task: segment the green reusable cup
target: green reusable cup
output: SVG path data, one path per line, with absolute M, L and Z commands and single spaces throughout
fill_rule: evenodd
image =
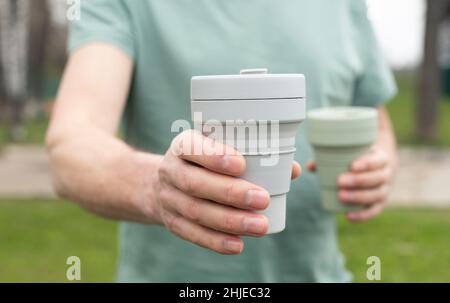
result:
M 306 122 L 309 140 L 313 147 L 317 166 L 317 171 L 320 183 L 322 205 L 325 210 L 333 212 L 346 212 L 359 209 L 362 206 L 344 205 L 339 201 L 337 181 L 341 174 L 350 170 L 352 162 L 357 158 L 369 152 L 372 145 L 377 138 L 378 128 L 378 114 L 375 108 L 361 107 L 328 107 L 319 109 L 311 110 L 308 113 Z

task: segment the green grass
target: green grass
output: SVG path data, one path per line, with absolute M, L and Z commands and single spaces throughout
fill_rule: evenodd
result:
M 450 210 L 444 209 L 435 210 L 419 209 L 389 209 L 381 217 L 364 224 L 353 224 L 340 220 L 339 228 L 341 237 L 341 249 L 347 258 L 348 266 L 354 274 L 355 282 L 367 282 L 366 275 L 367 268 L 366 261 L 369 256 L 378 256 L 381 261 L 382 282 L 450 282 L 450 238 L 448 234 L 450 227 Z
M 81 210 L 76 206 L 60 201 L 33 201 L 27 200 L 11 201 L 1 200 L 0 205 L 0 282 L 67 282 L 65 277 L 67 268 L 66 261 L 69 256 L 77 256 L 81 258 L 82 282 L 114 282 L 117 253 L 116 240 L 117 235 L 115 223 L 97 218 Z
M 42 145 L 45 141 L 45 136 L 48 124 L 48 118 L 42 117 L 27 121 L 24 126 L 26 132 L 26 136 L 22 143 L 27 144 L 38 144 Z M 11 141 L 8 129 L 8 126 L 4 123 L 0 123 L 0 146 L 5 145 Z
M 81 257 L 82 282 L 109 282 L 115 279 L 117 252 L 117 224 L 112 222 L 97 218 L 83 211 L 76 206 L 63 201 L 9 200 L 0 200 L 0 282 L 66 282 L 65 274 L 67 267 L 66 258 L 73 255 Z M 366 282 L 367 256 L 378 256 L 381 260 L 382 282 L 450 282 L 450 238 L 448 234 L 450 227 L 450 210 L 424 210 L 388 209 L 383 216 L 364 224 L 350 224 L 340 217 L 339 224 L 341 248 L 347 257 L 348 266 L 354 274 L 355 281 Z
M 396 75 L 399 91 L 397 95 L 387 106 L 389 112 L 393 122 L 393 124 L 397 138 L 400 144 L 408 144 L 412 145 L 421 144 L 415 134 L 416 111 L 417 95 L 418 90 L 417 85 L 417 78 L 414 74 L 400 73 Z M 440 146 L 450 146 L 450 98 L 446 97 L 439 102 L 437 128 L 437 135 L 435 141 L 430 143 L 433 145 Z

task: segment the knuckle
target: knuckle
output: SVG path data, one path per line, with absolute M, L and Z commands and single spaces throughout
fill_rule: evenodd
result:
M 223 229 L 226 231 L 232 232 L 236 233 L 241 232 L 243 224 L 243 217 L 237 216 L 234 214 L 228 214 L 224 215 L 223 225 Z
M 371 204 L 378 202 L 381 198 L 382 200 L 383 195 L 381 189 L 378 189 L 375 193 L 369 194 L 368 195 L 368 200 L 370 203 Z
M 385 186 L 381 186 L 376 189 L 372 190 L 368 190 L 360 193 L 359 196 L 359 200 L 363 202 L 365 203 L 363 204 L 373 204 L 383 200 L 386 199 L 387 191 Z
M 355 175 L 354 179 L 355 185 L 359 187 L 359 186 L 363 186 L 366 182 L 366 177 L 363 175 Z
M 373 196 L 373 202 L 374 202 L 378 201 L 384 197 L 384 191 L 383 187 L 379 187 L 376 192 Z
M 175 233 L 178 229 L 179 221 L 179 216 L 172 214 L 168 213 L 170 212 L 165 212 L 164 217 L 164 222 L 167 228 L 171 231 Z
M 161 186 L 161 187 L 158 194 L 159 200 L 165 204 L 168 202 L 169 202 L 171 194 L 169 190 L 164 186 Z
M 381 171 L 377 173 L 373 176 L 372 186 L 381 186 L 385 183 L 387 178 L 384 172 L 385 171 Z
M 361 204 L 368 205 L 369 205 L 375 202 L 377 198 L 376 195 L 377 197 L 376 192 L 374 195 L 374 192 L 370 190 L 364 190 L 366 191 L 357 192 L 355 196 L 356 200 L 357 202 L 358 200 Z
M 372 191 L 367 191 L 365 195 L 366 197 L 366 202 L 367 200 L 369 204 L 371 204 L 375 203 L 381 199 L 382 195 L 380 189 L 379 189 L 374 192 Z
M 175 201 L 176 203 L 176 200 L 174 200 L 174 192 L 172 187 L 167 185 L 161 184 L 159 188 L 158 197 L 158 199 L 163 207 L 166 207 L 172 204 L 174 204 L 173 202 Z
M 235 203 L 236 198 L 237 194 L 236 192 L 237 190 L 239 181 L 237 180 L 233 180 L 229 182 L 228 182 L 225 189 L 225 197 L 226 203 L 231 204 Z
M 158 175 L 158 178 L 161 180 L 165 180 L 166 178 L 169 174 L 169 169 L 165 162 L 163 161 L 161 165 L 159 166 L 157 171 Z
M 368 204 L 372 203 L 373 195 L 365 191 L 361 192 L 356 194 L 356 199 L 364 204 Z
M 220 152 L 216 152 L 216 154 L 211 157 L 210 157 L 212 165 L 217 168 L 224 168 L 225 166 L 224 164 L 226 160 L 227 155 L 225 153 L 221 154 L 218 153 Z
M 196 179 L 191 172 L 187 169 L 183 169 L 180 174 L 180 179 L 179 183 L 181 188 L 180 189 L 185 192 L 189 194 L 191 194 L 195 191 L 196 185 Z
M 364 162 L 362 163 L 365 163 L 366 167 L 366 169 L 370 171 L 371 170 L 373 170 L 376 166 L 376 162 L 375 162 L 373 157 L 372 156 L 368 156 L 370 157 L 364 158 Z
M 370 204 L 373 204 L 381 200 L 383 196 L 381 189 L 377 189 L 375 192 L 369 195 L 368 194 L 368 199 L 370 202 Z
M 186 209 L 186 215 L 188 218 L 190 220 L 196 223 L 199 223 L 200 219 L 200 204 L 197 200 L 193 199 L 191 199 L 191 200 L 187 202 Z

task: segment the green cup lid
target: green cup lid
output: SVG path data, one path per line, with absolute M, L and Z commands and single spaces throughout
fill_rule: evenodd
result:
M 378 130 L 378 113 L 375 108 L 365 107 L 328 107 L 311 110 L 307 113 L 307 120 L 306 124 L 308 129 L 308 135 L 309 139 L 313 145 L 324 146 L 346 146 L 363 145 L 372 143 L 376 138 Z

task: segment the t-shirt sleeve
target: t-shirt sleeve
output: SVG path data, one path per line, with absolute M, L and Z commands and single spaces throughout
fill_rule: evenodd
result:
M 69 53 L 86 44 L 94 42 L 99 42 L 111 44 L 121 49 L 134 60 L 136 54 L 133 28 L 128 8 L 122 0 L 87 0 L 80 1 L 81 7 L 79 20 L 75 20 L 71 21 L 69 26 L 68 49 Z
M 369 21 L 366 2 L 362 0 L 354 0 L 350 2 L 353 3 L 352 11 L 356 36 L 355 42 L 361 57 L 362 67 L 362 71 L 357 78 L 353 100 L 353 104 L 357 106 L 368 106 L 375 107 L 383 104 L 393 98 L 397 92 L 397 87 L 392 73 L 383 55 L 377 40 L 370 19 Z

